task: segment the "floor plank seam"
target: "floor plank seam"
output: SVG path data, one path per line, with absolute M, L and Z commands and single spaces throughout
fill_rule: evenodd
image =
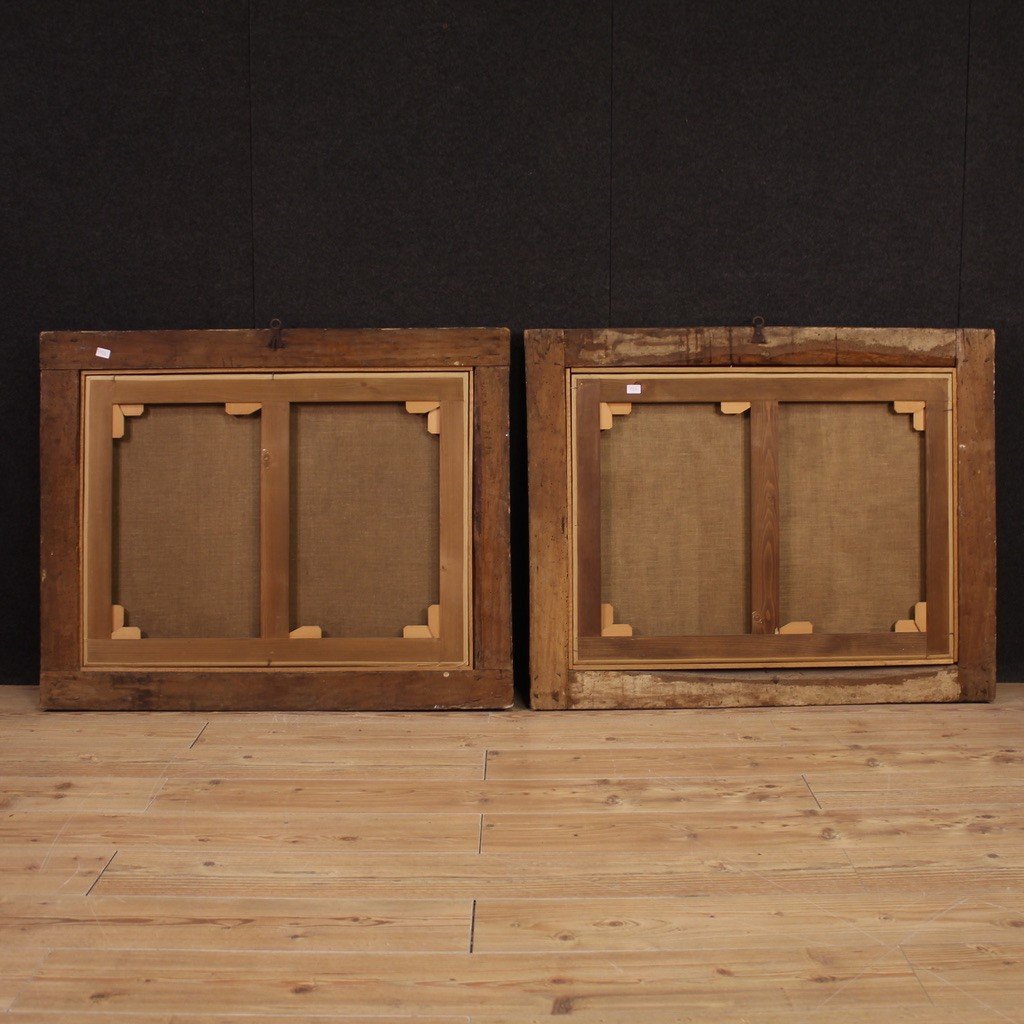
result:
M 189 745 L 188 749 L 190 750 L 194 748 L 210 724 L 210 722 L 206 721 L 196 736 Z
M 51 843 L 44 858 L 41 863 L 39 869 L 40 873 L 44 872 L 51 857 L 59 842 L 74 820 L 75 814 L 71 813 Z
M 469 954 L 474 954 L 475 936 L 475 924 L 477 909 L 477 900 L 473 899 L 472 903 L 470 928 L 469 937 Z
M 484 825 L 484 813 L 479 813 L 479 824 L 478 845 L 477 854 L 482 854 L 482 849 Z
M 825 1007 L 842 992 L 850 987 L 861 978 L 866 976 L 875 965 L 887 957 L 891 957 L 893 949 L 883 944 L 883 950 L 867 962 L 859 972 L 838 985 L 819 1003 L 814 1008 L 815 1012 L 821 1011 Z
M 157 779 L 147 799 L 146 807 L 142 811 L 143 814 L 148 812 L 159 795 L 163 790 L 170 778 L 166 775 L 166 770 L 170 765 L 170 761 L 165 768 L 165 773 L 161 778 Z
M 814 792 L 807 778 L 806 774 L 801 773 L 801 777 L 809 793 L 814 800 L 819 810 L 823 808 L 817 796 Z
M 908 933 L 900 938 L 896 944 L 899 949 L 903 952 L 902 946 L 930 926 L 959 907 L 969 902 L 970 898 L 965 896 L 954 900 L 950 905 L 920 924 L 911 929 Z
M 919 986 L 931 1005 L 934 1006 L 934 1002 L 927 988 L 923 983 L 914 965 L 910 960 L 906 952 L 901 943 L 898 943 L 896 947 L 902 955 L 908 966 L 912 972 Z
M 1005 1013 L 957 985 L 941 974 L 929 968 L 920 966 L 920 970 L 942 984 L 955 990 L 968 999 L 999 1017 L 1014 1024 L 1019 1024 L 1020 1018 L 1013 1018 Z M 915 970 L 917 976 L 917 969 L 911 960 L 911 965 Z
M 115 849 L 115 850 L 101 870 L 84 895 L 86 897 L 90 896 L 93 891 L 117 855 L 119 850 Z
M 54 948 L 45 948 L 43 954 L 29 976 L 24 979 L 18 987 L 13 997 L 8 1003 L 6 1008 L 0 1016 L 13 1015 L 16 1010 L 17 1004 L 30 985 L 37 981 L 41 972 L 54 951 Z

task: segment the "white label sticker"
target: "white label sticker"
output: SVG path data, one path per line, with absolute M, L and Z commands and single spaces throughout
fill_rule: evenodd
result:
M 109 359 L 111 355 L 111 350 L 99 346 L 96 350 L 95 355 L 100 358 L 105 359 Z
M 642 393 L 642 384 L 627 384 L 626 389 L 626 393 L 631 395 L 640 394 Z

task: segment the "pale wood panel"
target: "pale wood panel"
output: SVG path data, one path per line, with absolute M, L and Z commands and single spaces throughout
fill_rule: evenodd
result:
M 95 883 L 116 852 L 116 848 L 107 846 L 69 845 L 54 841 L 43 843 L 36 842 L 16 843 L 5 839 L 0 845 L 0 897 L 35 895 L 46 896 L 61 894 L 72 896 L 85 894 Z
M 806 1012 L 820 1008 L 829 997 L 857 981 L 859 1002 L 864 1013 L 880 1013 L 897 1001 L 925 1007 L 929 1003 L 906 959 L 897 951 L 882 951 L 870 940 L 859 946 L 818 945 L 795 950 L 773 949 L 619 954 L 613 963 L 587 955 L 434 954 L 350 955 L 209 952 L 200 963 L 188 952 L 124 951 L 113 964 L 107 952 L 55 950 L 17 1002 L 19 1007 L 79 1010 L 88 1006 L 112 1012 L 157 1011 L 192 1003 L 221 1012 L 279 1012 L 370 1013 L 384 1005 L 392 1012 L 459 1012 L 485 1018 L 496 1013 L 573 1014 L 592 1018 L 602 1011 L 673 1010 L 683 1001 L 690 1010 L 721 1010 L 723 1002 L 735 1001 L 752 1010 L 773 1010 L 781 1000 Z
M 154 895 L 364 897 L 426 899 L 475 897 L 516 898 L 604 897 L 613 892 L 624 895 L 658 897 L 668 892 L 694 894 L 799 891 L 862 891 L 864 886 L 842 849 L 835 845 L 808 846 L 795 861 L 792 850 L 733 851 L 729 856 L 694 845 L 653 851 L 641 859 L 634 853 L 587 851 L 585 856 L 563 852 L 513 854 L 413 853 L 350 854 L 319 851 L 313 860 L 301 852 L 203 851 L 152 848 L 121 851 L 95 888 L 96 895 Z
M 770 895 L 668 897 L 660 900 L 612 897 L 603 899 L 525 900 L 482 899 L 477 903 L 473 948 L 481 952 L 562 952 L 574 950 L 595 952 L 757 947 L 772 943 L 804 946 L 814 935 L 835 943 L 861 941 L 868 935 L 883 946 L 915 941 L 957 940 L 984 943 L 1019 941 L 1024 900 L 1016 896 L 1015 908 L 952 894 L 933 895 L 881 894 L 873 892 L 854 894 L 816 894 L 812 897 L 779 891 Z
M 425 951 L 460 952 L 467 951 L 473 904 L 466 900 L 372 900 L 360 899 L 311 901 L 300 899 L 215 899 L 184 897 L 70 897 L 61 895 L 54 898 L 13 898 L 0 900 L 0 947 L 211 950 L 218 949 L 345 951 Z
M 997 1014 L 1004 1021 L 1021 1021 L 1024 998 L 1024 943 L 1019 939 L 983 944 L 930 941 L 926 938 L 906 944 L 904 951 L 923 987 L 933 1001 L 947 1004 L 964 1015 L 964 1020 L 976 1020 L 984 1013 Z
M 865 1010 L 857 1003 L 862 984 L 859 979 L 845 986 L 838 994 L 833 993 L 817 1013 L 780 1004 L 773 1007 L 743 1008 L 743 1017 L 737 1019 L 739 1001 L 727 999 L 718 1007 L 701 1006 L 691 1011 L 683 1000 L 675 1009 L 655 1009 L 644 1006 L 641 1014 L 644 1024 L 738 1024 L 805 1024 L 807 1020 L 826 1021 L 830 1024 L 865 1024 Z M 884 1008 L 884 1016 L 901 1024 L 967 1024 L 963 1015 L 952 1010 L 941 1009 L 930 1003 L 922 1004 L 918 995 L 911 993 L 912 1004 L 898 998 Z M 603 1024 L 636 1024 L 638 1016 L 637 1008 L 623 1011 L 598 1009 L 595 1000 L 590 1007 L 578 1000 L 573 1011 L 578 1019 Z M 488 1024 L 552 1024 L 552 1015 L 489 1015 L 472 1017 L 471 1024 L 484 1021 Z M 1006 1024 L 1006 1017 L 994 1015 L 971 1018 L 969 1024 Z M 232 1017 L 217 1024 L 235 1024 Z M 347 1024 L 348 1018 L 338 1018 L 341 1024 Z M 417 1016 L 411 1019 L 417 1023 L 422 1019 Z M 183 1019 L 173 1024 L 187 1024 Z
M 0 715 L 16 714 L 20 715 L 37 713 L 39 709 L 39 696 L 37 686 L 3 686 L 0 690 Z
M 288 847 L 308 850 L 320 848 L 355 850 L 418 850 L 435 851 L 477 850 L 479 843 L 479 817 L 472 814 L 334 814 L 329 816 L 293 813 L 287 809 L 268 809 L 262 814 L 233 814 L 178 812 L 151 812 L 144 815 L 85 812 L 69 816 L 50 812 L 10 812 L 0 819 L 0 840 L 16 843 L 58 841 L 70 844 L 157 846 L 196 844 L 210 849 L 237 848 L 259 849 Z
M 557 818 L 536 814 L 484 815 L 483 850 L 496 852 L 616 850 L 675 847 L 680 844 L 698 846 L 708 854 L 718 851 L 729 856 L 736 850 L 792 849 L 796 854 L 809 845 L 835 844 L 851 855 L 856 866 L 859 851 L 892 847 L 897 840 L 908 849 L 930 850 L 933 846 L 966 840 L 1002 847 L 1016 846 L 1024 856 L 1024 810 L 940 813 L 927 810 L 902 812 L 811 811 L 800 814 L 782 813 L 763 815 L 750 808 L 739 812 L 652 813 L 642 812 L 612 818 L 567 814 Z
M 378 1024 L 398 1024 L 394 1017 L 389 1018 L 376 1014 L 369 1016 L 335 1015 L 295 1013 L 269 1015 L 262 1013 L 248 1014 L 192 1013 L 185 1009 L 151 1013 L 132 1013 L 129 1017 L 114 1018 L 132 1024 L 280 1024 L 285 1021 L 289 1024 Z M 4 1018 L 4 1024 L 102 1024 L 106 1024 L 109 1019 L 96 1012 L 62 1012 L 55 1014 L 46 1011 L 12 1010 Z M 416 1014 L 402 1018 L 414 1024 L 468 1024 L 469 1019 L 464 1015 L 439 1017 Z M 901 1021 L 908 1021 L 907 1017 L 901 1017 Z
M 549 815 L 577 812 L 618 815 L 642 809 L 672 811 L 689 808 L 752 810 L 762 805 L 797 811 L 813 809 L 817 806 L 803 779 L 782 777 L 772 780 L 732 783 L 715 780 L 588 780 L 577 783 L 490 780 L 463 783 L 456 787 L 446 780 L 340 782 L 333 780 L 174 780 L 165 783 L 153 801 L 154 810 L 187 809 L 194 811 L 252 811 L 287 804 L 293 811 L 427 811 L 528 812 Z
M 0 810 L 58 810 L 65 813 L 95 810 L 127 813 L 146 811 L 163 783 L 162 779 L 128 777 L 124 778 L 100 777 L 83 781 L 61 778 L 58 774 L 42 777 L 26 776 L 5 778 L 0 789 Z
M 932 883 L 929 876 L 942 876 L 959 868 L 965 872 L 987 868 L 993 870 L 1018 872 L 1024 869 L 1024 839 L 1019 830 L 1000 830 L 989 835 L 985 821 L 980 821 L 965 835 L 962 831 L 944 835 L 940 829 L 924 843 L 901 843 L 896 835 L 889 844 L 845 850 L 852 865 L 867 885 L 879 884 L 874 879 L 886 877 L 890 873 L 918 874 L 910 884 L 910 891 L 920 891 Z
M 305 756 L 301 748 L 293 748 L 274 756 L 262 756 L 257 743 L 237 747 L 216 759 L 207 760 L 188 750 L 184 755 L 142 760 L 134 760 L 128 751 L 110 758 L 70 753 L 66 756 L 35 756 L 35 751 L 26 749 L 23 756 L 6 756 L 7 750 L 0 749 L 0 776 L 36 776 L 52 774 L 64 777 L 153 777 L 244 779 L 258 778 L 327 779 L 361 778 L 366 774 L 374 778 L 481 779 L 483 771 L 482 751 L 473 750 L 380 750 L 366 749 L 350 751 L 336 750 L 333 757 L 326 751 Z
M 524 711 L 465 713 L 457 717 L 444 713 L 391 713 L 384 715 L 357 712 L 346 716 L 345 747 L 411 748 L 478 748 L 513 745 L 518 748 L 557 747 L 564 745 L 566 734 L 565 718 Z M 704 745 L 724 741 L 749 743 L 783 738 L 787 729 L 762 711 L 738 710 L 724 715 L 715 710 L 698 711 L 639 711 L 611 716 L 605 712 L 574 711 L 572 735 L 586 737 L 589 745 L 674 747 L 682 743 Z M 314 748 L 328 743 L 337 749 L 338 727 L 334 719 L 317 714 L 302 713 L 276 714 L 271 717 L 249 714 L 216 713 L 208 716 L 209 723 L 200 744 L 213 758 L 218 747 L 250 742 L 270 750 L 291 745 Z
M 3 690 L 31 690 L 36 704 L 32 718 L 18 715 L 10 717 L 0 716 L 0 735 L 3 739 L 2 750 L 6 751 L 17 745 L 48 751 L 59 748 L 76 751 L 81 754 L 96 753 L 108 754 L 129 744 L 148 751 L 167 752 L 187 749 L 188 744 L 195 739 L 203 725 L 203 720 L 194 715 L 163 714 L 157 715 L 113 715 L 103 714 L 88 718 L 81 715 L 39 715 L 39 690 L 34 686 L 5 686 Z
M 195 1013 L 174 1010 L 166 1012 L 146 1013 L 132 1013 L 129 1018 L 124 1016 L 114 1019 L 135 1024 L 282 1024 L 370 1024 L 400 1024 L 395 1018 L 383 1017 L 379 1014 L 355 1016 L 331 1014 L 328 1018 L 321 1014 L 289 1013 L 285 1016 L 280 1013 L 270 1015 L 262 1013 L 246 1014 Z M 96 1012 L 62 1012 L 54 1014 L 48 1011 L 14 1010 L 4 1016 L 4 1024 L 102 1024 L 106 1024 L 109 1019 Z M 469 1019 L 464 1015 L 440 1017 L 417 1015 L 401 1018 L 414 1024 L 469 1024 Z M 901 1015 L 901 1021 L 909 1020 Z M 911 1017 L 910 1024 L 915 1024 Z
M 879 773 L 886 770 L 903 771 L 914 768 L 931 773 L 941 763 L 945 772 L 956 771 L 960 780 L 963 772 L 980 772 L 982 780 L 997 768 L 1006 779 L 1024 778 L 1024 750 L 1010 753 L 999 747 L 942 746 L 938 741 L 915 747 L 804 742 L 773 746 L 763 745 L 743 751 L 734 747 L 709 747 L 691 750 L 682 749 L 660 752 L 655 758 L 648 750 L 632 749 L 609 750 L 588 748 L 520 752 L 513 749 L 491 750 L 488 756 L 488 778 L 559 778 L 701 776 L 741 777 L 754 771 L 761 773 L 856 771 Z
M 951 791 L 949 786 L 938 784 L 929 778 L 913 782 L 898 776 L 890 777 L 883 783 L 872 786 L 864 784 L 859 779 L 844 777 L 840 779 L 808 777 L 807 783 L 821 807 L 828 810 L 859 809 L 868 812 L 882 808 L 945 808 L 969 808 L 979 811 L 994 808 L 1016 807 L 1024 805 L 1024 780 L 1011 785 L 990 784 L 976 784 L 960 785 Z
M 0 1011 L 6 1010 L 14 1001 L 20 992 L 32 978 L 49 951 L 44 949 L 18 948 L 0 949 Z

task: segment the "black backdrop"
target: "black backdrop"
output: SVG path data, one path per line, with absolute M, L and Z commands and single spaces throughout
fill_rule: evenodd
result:
M 0 625 L 0 681 L 34 682 L 37 661 L 37 331 L 42 330 L 265 326 L 276 315 L 288 326 L 511 326 L 520 371 L 523 327 L 745 324 L 761 313 L 770 324 L 995 327 L 998 340 L 1000 677 L 1024 674 L 1024 639 L 1015 627 L 1024 595 L 1019 464 L 1024 333 L 1024 264 L 1020 244 L 1024 174 L 1024 6 L 1012 0 L 693 0 L 476 0 L 81 0 L 72 4 L 35 0 L 6 6 L 0 70 L 5 117 L 0 152 L 4 236 L 0 301 L 3 418 Z M 524 648 L 526 577 L 523 385 L 517 378 L 512 397 L 517 646 Z

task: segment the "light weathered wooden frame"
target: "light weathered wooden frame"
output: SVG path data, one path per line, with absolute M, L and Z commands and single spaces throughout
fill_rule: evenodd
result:
M 362 708 L 507 707 L 512 697 L 508 523 L 507 330 L 87 332 L 41 335 L 42 561 L 42 705 L 51 708 L 358 709 Z M 315 638 L 304 628 L 290 636 L 289 607 L 288 450 L 289 402 L 381 401 L 439 403 L 432 425 L 440 430 L 440 600 L 440 635 L 381 638 Z M 239 407 L 261 404 L 261 636 L 257 638 L 115 639 L 110 638 L 111 422 L 114 407 L 166 403 L 223 403 Z
M 526 339 L 528 387 L 531 571 L 531 694 L 534 707 L 653 707 L 990 699 L 994 693 L 995 631 L 994 426 L 994 335 L 988 331 L 941 330 L 703 328 L 699 329 L 616 331 L 527 331 Z M 952 455 L 939 430 L 926 431 L 926 460 L 933 483 L 949 458 L 948 480 L 956 485 L 953 577 L 956 589 L 941 610 L 949 586 L 933 587 L 943 576 L 937 544 L 929 546 L 928 598 L 938 602 L 923 634 L 895 633 L 879 641 L 798 634 L 670 639 L 601 636 L 600 599 L 576 604 L 574 560 L 581 558 L 586 591 L 593 596 L 595 525 L 593 515 L 574 528 L 573 486 L 592 487 L 600 423 L 599 404 L 678 399 L 683 385 L 694 401 L 779 400 L 785 375 L 753 397 L 748 382 L 725 388 L 729 374 L 708 374 L 705 394 L 686 383 L 657 382 L 656 369 L 679 371 L 700 367 L 863 369 L 866 383 L 849 388 L 856 377 L 835 373 L 850 397 L 859 389 L 870 401 L 923 400 L 946 416 L 945 390 L 935 383 L 944 371 L 953 378 Z M 591 445 L 581 464 L 573 464 L 573 382 L 595 389 L 574 420 Z M 928 530 L 936 537 L 950 496 L 949 484 L 931 488 L 928 499 Z M 871 369 L 905 370 L 899 392 L 889 383 L 871 385 Z M 626 393 L 626 377 L 648 374 L 655 382 L 640 395 Z M 769 626 L 773 610 L 763 591 L 751 599 Z M 784 667 L 754 668 L 762 660 L 785 659 Z M 828 385 L 820 395 L 836 401 L 837 385 Z M 843 667 L 843 663 L 873 661 L 877 667 Z M 682 667 L 692 663 L 730 666 L 712 669 Z M 770 429 L 770 413 L 760 424 Z M 583 555 L 574 547 L 581 536 Z M 940 558 L 948 566 L 946 546 Z

